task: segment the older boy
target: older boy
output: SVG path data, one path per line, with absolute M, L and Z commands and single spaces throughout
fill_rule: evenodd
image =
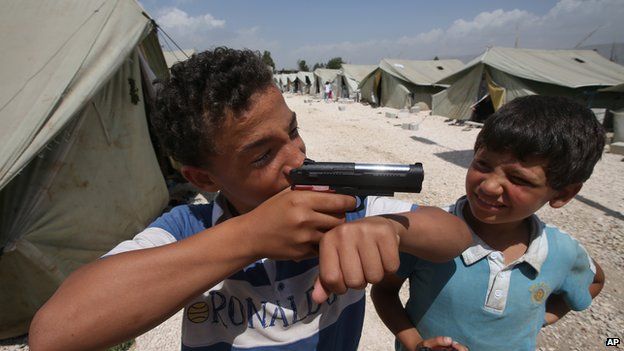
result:
M 208 205 L 180 206 L 163 215 L 132 240 L 120 244 L 103 259 L 81 268 L 69 277 L 35 317 L 31 327 L 30 341 L 32 349 L 57 349 L 62 350 L 103 348 L 137 335 L 157 325 L 184 306 L 182 350 L 313 350 L 356 350 L 363 320 L 364 296 L 362 291 L 351 290 L 382 279 L 385 272 L 397 270 L 399 248 L 430 260 L 447 260 L 460 252 L 469 244 L 469 232 L 463 223 L 439 209 L 423 208 L 394 217 L 374 217 L 353 221 L 368 214 L 411 211 L 412 205 L 390 199 L 371 198 L 366 201 L 366 211 L 344 215 L 356 206 L 353 197 L 304 191 L 288 191 L 290 170 L 301 165 L 305 156 L 305 146 L 298 132 L 296 116 L 288 107 L 257 52 L 218 48 L 213 51 L 201 53 L 172 68 L 172 76 L 159 94 L 158 115 L 155 127 L 166 149 L 183 165 L 181 172 L 196 187 L 209 191 L 220 191 L 217 199 Z M 319 273 L 318 246 L 321 250 L 320 283 L 315 281 Z M 328 295 L 323 286 L 330 291 L 345 295 Z
M 464 220 L 473 231 L 473 245 L 449 263 L 432 263 L 407 255 L 403 256 L 398 276 L 389 276 L 373 289 L 373 299 L 380 317 L 398 339 L 397 349 L 417 350 L 422 348 L 466 350 L 466 346 L 473 350 L 534 350 L 538 333 L 543 326 L 554 323 L 570 310 L 584 310 L 604 285 L 604 275 L 597 263 L 592 260 L 579 242 L 557 228 L 541 222 L 534 213 L 547 203 L 554 208 L 561 208 L 574 197 L 591 174 L 602 153 L 605 139 L 603 130 L 590 110 L 568 99 L 538 96 L 517 98 L 506 105 L 488 119 L 478 136 L 474 147 L 475 155 L 466 175 L 466 195 L 449 208 L 449 212 Z M 398 289 L 407 277 L 410 281 L 410 298 L 404 310 L 397 296 Z

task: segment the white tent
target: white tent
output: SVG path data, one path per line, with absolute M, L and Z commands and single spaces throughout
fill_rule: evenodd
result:
M 410 107 L 419 102 L 431 107 L 432 95 L 444 89 L 444 87 L 435 85 L 438 80 L 445 76 L 462 68 L 464 64 L 457 60 L 410 60 L 382 59 L 378 68 L 362 80 L 359 86 L 363 100 L 377 105 L 398 108 Z
M 168 72 L 151 20 L 134 0 L 91 0 L 73 1 L 5 0 L 0 15 L 0 43 L 4 50 L 0 58 L 0 140 L 0 204 L 0 339 L 25 334 L 34 313 L 74 269 L 97 258 L 122 240 L 132 237 L 161 212 L 168 200 L 167 190 L 150 139 L 146 114 L 146 98 L 153 90 L 149 84 L 155 76 L 164 77 Z
M 591 107 L 617 108 L 618 102 L 606 94 L 599 92 L 600 88 L 616 85 L 624 81 L 624 67 L 608 60 L 591 50 L 544 50 L 494 47 L 487 50 L 460 70 L 439 80 L 438 84 L 450 85 L 449 88 L 435 95 L 433 101 L 433 113 L 457 119 L 468 119 L 472 117 L 473 111 L 479 101 L 488 101 L 490 111 L 496 110 L 505 103 L 517 97 L 536 94 L 562 96 L 573 98 Z
M 365 65 L 343 64 L 340 71 L 340 90 L 339 88 L 340 97 L 349 98 L 356 98 L 359 92 L 359 88 L 358 87 L 361 81 L 375 70 L 379 66 L 375 65 Z
M 189 49 L 187 50 L 162 51 L 168 68 L 170 68 L 176 63 L 185 61 L 197 52 L 193 49 Z

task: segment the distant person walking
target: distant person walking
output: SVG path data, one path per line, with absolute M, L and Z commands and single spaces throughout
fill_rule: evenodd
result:
M 332 100 L 332 88 L 331 84 L 327 81 L 325 82 L 324 91 L 324 100 L 327 101 L 327 99 Z

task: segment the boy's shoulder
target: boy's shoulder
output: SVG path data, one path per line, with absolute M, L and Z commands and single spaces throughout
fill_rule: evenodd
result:
M 151 223 L 147 228 L 159 228 L 169 233 L 179 240 L 192 235 L 205 229 L 212 227 L 219 218 L 223 215 L 223 211 L 219 205 L 213 202 L 202 204 L 187 204 L 175 206 L 168 211 L 164 213 Z
M 573 266 L 579 262 L 579 260 L 586 261 L 591 271 L 595 273 L 595 266 L 588 252 L 582 244 L 570 234 L 557 226 L 543 222 L 537 215 L 533 215 L 538 222 L 542 231 L 542 235 L 545 235 L 547 239 L 548 250 L 547 259 L 551 264 L 559 264 Z
M 555 244 L 557 249 L 568 250 L 575 249 L 576 247 L 581 245 L 578 240 L 574 238 L 571 234 L 553 224 L 547 223 L 540 219 L 537 215 L 533 215 L 535 220 L 538 224 L 541 231 L 543 235 L 546 235 L 549 244 L 549 248 L 553 248 Z

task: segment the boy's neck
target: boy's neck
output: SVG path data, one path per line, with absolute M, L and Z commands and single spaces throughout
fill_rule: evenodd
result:
M 530 240 L 531 222 L 526 218 L 515 222 L 499 223 L 485 223 L 474 217 L 467 202 L 463 209 L 463 213 L 465 221 L 476 235 L 492 248 L 498 251 L 504 252 L 513 247 L 521 246 L 528 247 Z

